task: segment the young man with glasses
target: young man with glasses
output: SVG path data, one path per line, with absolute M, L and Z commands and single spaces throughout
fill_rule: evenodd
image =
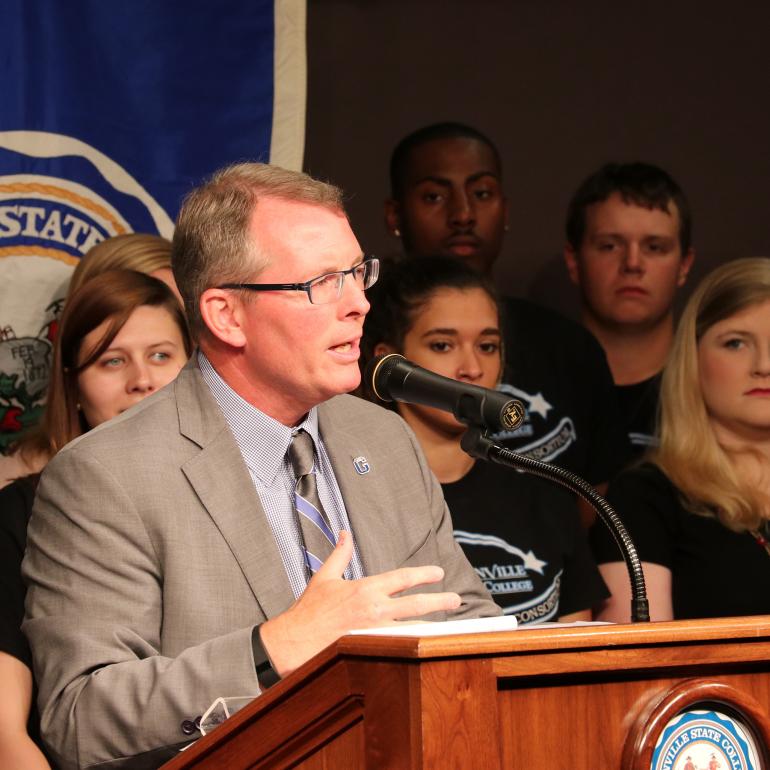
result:
M 446 505 L 413 436 L 395 414 L 345 394 L 359 385 L 358 347 L 368 303 L 363 291 L 377 279 L 378 262 L 364 257 L 343 210 L 340 190 L 297 173 L 258 164 L 241 164 L 220 172 L 185 200 L 174 237 L 173 268 L 200 348 L 173 385 L 58 454 L 42 478 L 24 567 L 30 585 L 27 623 L 39 684 L 44 735 L 61 767 L 89 766 L 121 759 L 121 766 L 155 766 L 198 734 L 196 719 L 217 697 L 255 695 L 353 628 L 385 625 L 414 615 L 434 619 L 499 614 L 454 540 Z

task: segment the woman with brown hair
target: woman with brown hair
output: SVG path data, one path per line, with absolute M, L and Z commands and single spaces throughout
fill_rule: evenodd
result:
M 732 261 L 711 272 L 693 293 L 680 320 L 661 386 L 658 448 L 652 452 L 647 463 L 618 475 L 607 493 L 636 544 L 644 568 L 652 620 L 713 617 L 770 613 L 770 332 L 770 258 L 750 258 Z M 595 527 L 591 535 L 598 562 L 612 594 L 599 619 L 628 621 L 630 590 L 624 565 L 617 559 L 617 550 L 601 527 Z
M 106 239 L 90 249 L 77 265 L 71 278 L 64 306 L 83 284 L 103 273 L 114 270 L 131 270 L 147 274 L 164 282 L 182 303 L 171 270 L 171 242 L 160 236 L 142 233 L 128 233 Z M 47 460 L 46 456 L 36 457 L 30 449 L 30 443 L 24 441 L 25 436 L 11 446 L 11 453 L 0 456 L 0 489 L 17 478 L 40 470 Z M 26 450 L 21 454 L 17 448 L 26 444 Z M 47 374 L 55 376 L 51 369 Z
M 138 272 L 121 270 L 104 273 L 83 284 L 67 302 L 55 346 L 46 409 L 41 425 L 19 445 L 19 452 L 33 458 L 38 471 L 68 442 L 121 413 L 173 380 L 191 353 L 191 342 L 182 308 L 171 290 L 161 281 Z M 0 679 L 4 683 L 0 698 L 0 767 L 46 767 L 44 758 L 27 733 L 26 722 L 30 709 L 32 690 L 29 651 L 20 630 L 24 609 L 24 589 L 19 571 L 26 541 L 26 529 L 39 473 L 17 480 L 0 491 Z M 35 732 L 34 719 L 29 728 Z
M 455 538 L 496 603 L 522 625 L 557 620 L 566 622 L 590 620 L 592 606 L 607 595 L 590 552 L 573 497 L 557 485 L 490 463 L 476 461 L 462 449 L 461 442 L 466 427 L 450 413 L 424 406 L 401 403 L 394 406 L 415 434 L 441 487 L 452 517 Z M 427 257 L 389 266 L 367 295 L 372 307 L 365 320 L 361 364 L 379 354 L 396 353 L 433 372 L 458 381 L 493 389 L 500 381 L 503 361 L 500 315 L 495 293 L 488 279 L 459 260 Z

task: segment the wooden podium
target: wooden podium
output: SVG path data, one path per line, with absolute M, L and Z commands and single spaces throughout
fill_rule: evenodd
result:
M 521 629 L 513 632 L 430 638 L 344 637 L 164 766 L 164 770 L 219 768 L 283 768 L 399 770 L 446 768 L 479 769 L 649 770 L 654 746 L 667 722 L 685 708 L 715 703 L 747 722 L 759 748 L 761 768 L 770 768 L 770 616 L 616 626 Z

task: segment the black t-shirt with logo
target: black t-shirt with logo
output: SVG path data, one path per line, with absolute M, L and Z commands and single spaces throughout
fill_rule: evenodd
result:
M 641 560 L 664 566 L 671 570 L 673 611 L 676 619 L 738 616 L 743 615 L 770 614 L 770 556 L 749 532 L 736 533 L 730 530 L 717 519 L 692 513 L 682 505 L 679 491 L 657 466 L 646 464 L 624 471 L 611 483 L 607 497 L 626 527 L 637 549 Z M 590 532 L 591 544 L 598 563 L 616 562 L 620 560 L 617 548 L 608 531 L 597 524 Z
M 507 297 L 502 300 L 505 357 L 506 365 L 501 390 L 522 401 L 527 412 L 524 423 L 514 431 L 498 434 L 499 441 L 515 451 L 569 469 L 594 485 L 607 481 L 627 462 L 629 451 L 617 406 L 615 390 L 604 352 L 594 337 L 583 327 L 549 310 L 520 299 Z
M 466 476 L 454 483 L 441 485 L 452 516 L 455 538 L 493 598 L 506 614 L 515 614 L 520 624 L 557 620 L 559 616 L 588 609 L 607 596 L 607 591 L 591 555 L 585 534 L 580 525 L 574 498 L 561 488 L 545 481 L 492 463 L 477 461 Z

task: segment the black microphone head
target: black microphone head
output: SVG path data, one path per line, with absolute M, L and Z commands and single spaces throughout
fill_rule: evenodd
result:
M 395 400 L 413 404 L 420 404 L 452 412 L 458 421 L 493 431 L 512 430 L 518 427 L 525 418 L 525 409 L 521 402 L 500 392 L 443 376 L 414 364 L 399 354 L 392 353 L 374 358 L 366 367 L 365 378 L 375 395 L 381 400 L 390 402 Z
M 380 400 L 389 402 L 393 400 L 389 390 L 389 382 L 394 371 L 399 364 L 406 361 L 403 355 L 392 353 L 378 356 L 372 359 L 367 365 L 365 372 L 365 379 L 374 393 Z

